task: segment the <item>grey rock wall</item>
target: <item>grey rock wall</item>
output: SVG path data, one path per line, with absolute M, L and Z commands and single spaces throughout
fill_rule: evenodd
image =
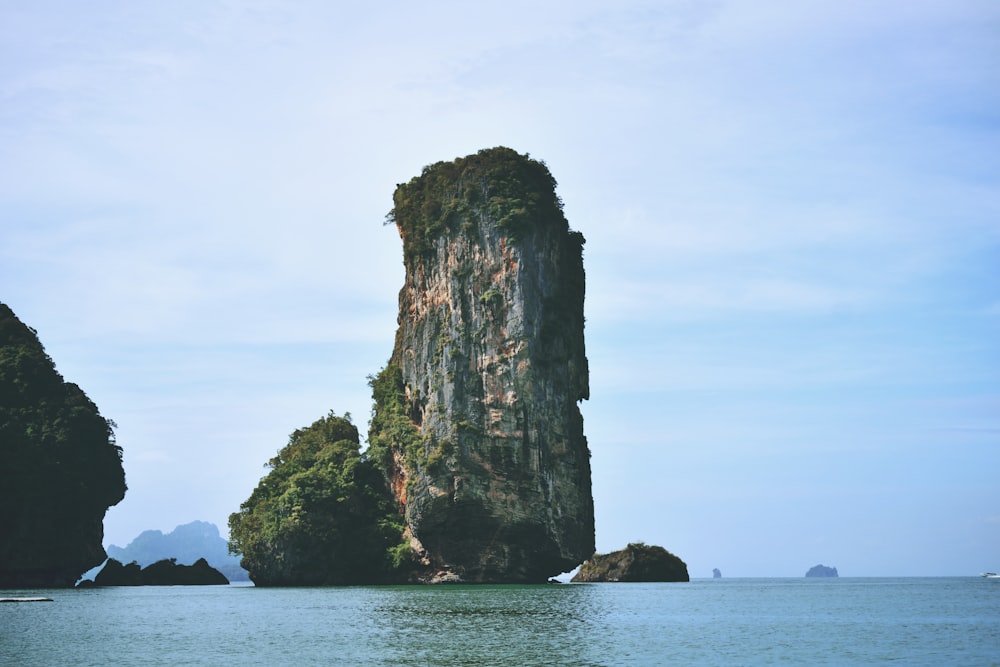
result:
M 587 359 L 584 345 L 582 235 L 570 231 L 551 186 L 542 178 L 522 183 L 529 197 L 551 198 L 553 202 L 531 208 L 514 233 L 500 223 L 497 207 L 464 205 L 422 254 L 407 257 L 405 284 L 400 293 L 399 327 L 391 360 L 401 370 L 409 418 L 420 437 L 415 456 L 396 448 L 389 471 L 414 546 L 428 579 L 474 581 L 540 581 L 575 567 L 594 552 L 594 524 L 589 453 L 578 403 L 589 396 Z M 482 178 L 486 190 L 491 186 L 476 158 L 488 161 L 498 156 L 487 150 L 468 158 L 457 178 Z M 521 167 L 541 169 L 554 186 L 545 166 L 505 149 L 491 149 Z M 397 221 L 405 242 L 407 221 Z

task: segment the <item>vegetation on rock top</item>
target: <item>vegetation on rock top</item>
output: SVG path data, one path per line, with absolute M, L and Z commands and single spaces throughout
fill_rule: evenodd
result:
M 449 230 L 453 231 L 463 224 L 471 229 L 473 220 L 491 220 L 513 241 L 530 225 L 547 223 L 569 228 L 562 211 L 562 204 L 555 192 L 556 182 L 545 164 L 504 146 L 481 150 L 473 155 L 447 162 L 440 162 L 424 167 L 422 173 L 405 184 L 398 185 L 393 197 L 394 205 L 386 219 L 396 224 L 404 241 L 404 256 L 407 263 L 431 251 L 436 240 Z

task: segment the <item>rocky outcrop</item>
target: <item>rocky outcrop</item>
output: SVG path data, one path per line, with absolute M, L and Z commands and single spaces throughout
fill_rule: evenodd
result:
M 65 382 L 37 338 L 36 332 L 22 323 L 5 304 L 0 305 L 0 489 L 0 588 L 72 587 L 83 573 L 104 561 L 103 521 L 107 508 L 121 501 L 126 490 L 120 447 L 116 446 L 111 422 L 101 416 L 96 406 L 76 384 Z
M 805 575 L 807 577 L 839 577 L 839 575 L 836 567 L 829 567 L 819 564 L 809 569 Z
M 113 558 L 109 558 L 104 566 L 91 583 L 81 582 L 81 587 L 98 586 L 162 586 L 185 585 L 226 585 L 230 583 L 223 574 L 210 566 L 204 558 L 199 559 L 191 565 L 178 564 L 175 559 L 164 559 L 151 564 L 143 568 L 135 561 L 125 565 Z
M 405 283 L 399 295 L 399 325 L 390 362 L 372 382 L 375 400 L 368 452 L 383 466 L 398 502 L 423 580 L 481 582 L 540 582 L 577 566 L 594 550 L 594 522 L 589 453 L 578 402 L 590 395 L 584 343 L 582 235 L 570 230 L 555 192 L 555 182 L 545 165 L 506 148 L 494 148 L 451 162 L 431 165 L 410 182 L 396 188 L 392 217 L 404 242 Z
M 584 563 L 576 575 L 572 578 L 572 582 L 686 582 L 690 580 L 686 564 L 680 558 L 659 546 L 652 546 L 639 543 L 632 543 L 622 550 L 606 554 L 596 554 Z

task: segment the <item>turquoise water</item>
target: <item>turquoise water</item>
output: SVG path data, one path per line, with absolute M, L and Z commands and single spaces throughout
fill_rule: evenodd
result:
M 2 596 L 46 595 L 55 601 L 0 605 L 0 665 L 769 665 L 773 664 L 810 665 L 1000 665 L 1000 580 L 971 578 L 707 579 L 681 584 L 588 584 L 523 586 L 359 587 L 355 588 L 257 589 L 248 586 L 121 588 L 60 591 L 3 591 Z

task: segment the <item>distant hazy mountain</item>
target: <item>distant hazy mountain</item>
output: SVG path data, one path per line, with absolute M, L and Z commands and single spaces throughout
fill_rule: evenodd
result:
M 819 564 L 809 569 L 805 575 L 807 577 L 840 577 L 836 567 L 829 567 Z
M 123 548 L 115 545 L 109 545 L 106 550 L 109 557 L 126 564 L 134 561 L 144 567 L 164 559 L 175 558 L 178 564 L 192 564 L 200 558 L 204 558 L 212 567 L 220 571 L 231 581 L 248 581 L 248 573 L 239 566 L 240 557 L 229 554 L 227 541 L 221 537 L 219 530 L 214 524 L 201 521 L 194 522 L 176 527 L 172 532 L 165 534 L 158 530 L 148 530 L 143 532 Z

